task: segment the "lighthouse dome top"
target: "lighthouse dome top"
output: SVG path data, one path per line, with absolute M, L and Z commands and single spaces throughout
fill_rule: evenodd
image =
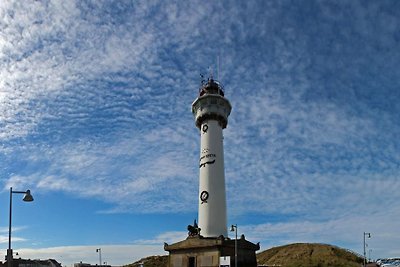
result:
M 202 96 L 206 94 L 217 94 L 223 96 L 224 96 L 224 92 L 223 87 L 220 83 L 212 78 L 209 78 L 207 82 L 203 84 L 202 85 L 199 90 L 199 96 Z

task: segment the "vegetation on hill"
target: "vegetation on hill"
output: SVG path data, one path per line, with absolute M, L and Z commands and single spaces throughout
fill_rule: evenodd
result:
M 323 244 L 302 243 L 298 243 L 272 248 L 264 251 L 257 254 L 257 260 L 259 265 L 277 266 L 286 267 L 359 267 L 363 261 L 361 257 L 347 250 L 334 246 Z M 140 267 L 143 263 L 143 267 L 168 267 L 168 256 L 149 256 L 151 257 L 144 258 L 134 263 L 123 266 L 126 267 Z
M 299 243 L 272 248 L 264 251 L 257 254 L 257 260 L 259 265 L 263 265 L 289 267 L 354 267 L 359 267 L 363 261 L 361 257 L 347 250 L 334 246 L 323 244 Z
M 168 256 L 151 256 L 144 258 L 134 263 L 126 265 L 123 266 L 125 267 L 141 267 L 143 263 L 143 267 L 167 267 L 168 265 Z

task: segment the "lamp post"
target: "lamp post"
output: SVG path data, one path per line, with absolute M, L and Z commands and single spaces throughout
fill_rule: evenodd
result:
M 369 238 L 371 238 L 371 233 L 368 233 L 364 232 L 363 237 L 363 246 L 364 252 L 363 250 L 364 254 L 364 264 L 363 266 L 365 267 L 366 265 L 366 237 Z
M 369 249 L 369 254 L 368 261 L 371 262 L 371 259 L 372 249 Z
M 12 267 L 13 265 L 13 252 L 11 246 L 11 238 L 12 220 L 12 194 L 24 194 L 23 201 L 27 202 L 31 202 L 34 200 L 30 192 L 30 190 L 24 191 L 14 191 L 13 192 L 12 187 L 10 187 L 10 197 L 9 216 L 9 237 L 8 242 L 7 257 L 7 261 L 8 267 Z
M 231 225 L 231 230 L 229 231 L 234 232 L 235 230 L 235 267 L 237 267 L 237 224 L 233 225 Z
M 99 265 L 102 265 L 101 250 L 101 248 L 97 248 L 99 249 L 95 249 L 97 250 L 95 251 L 99 253 Z

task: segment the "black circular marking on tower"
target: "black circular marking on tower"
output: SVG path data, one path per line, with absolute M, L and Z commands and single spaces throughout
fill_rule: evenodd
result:
M 207 133 L 208 129 L 208 125 L 206 124 L 205 123 L 202 127 L 202 129 L 203 133 Z
M 208 197 L 209 199 L 209 193 L 206 191 L 202 191 L 200 195 L 200 200 L 202 201 L 202 205 L 204 203 L 207 203 Z

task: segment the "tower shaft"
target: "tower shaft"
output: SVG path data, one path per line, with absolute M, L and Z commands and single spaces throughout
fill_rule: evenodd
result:
M 226 201 L 225 187 L 224 166 L 222 128 L 216 120 L 207 120 L 201 124 L 201 143 L 199 167 L 200 172 L 199 179 L 199 190 L 200 194 L 199 209 L 199 226 L 201 229 L 201 235 L 208 237 L 213 237 L 222 235 L 227 236 L 227 224 Z

